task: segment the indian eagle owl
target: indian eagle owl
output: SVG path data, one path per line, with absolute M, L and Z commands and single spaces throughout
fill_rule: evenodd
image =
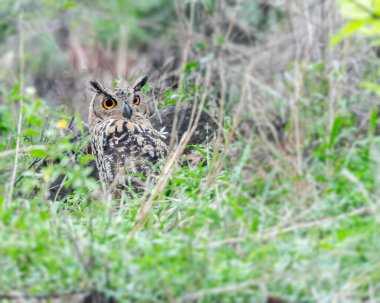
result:
M 89 127 L 91 136 L 92 152 L 95 157 L 96 163 L 104 190 L 108 190 L 115 196 L 120 196 L 120 191 L 130 184 L 135 191 L 143 191 L 146 177 L 155 175 L 151 168 L 167 153 L 167 146 L 160 138 L 158 131 L 153 128 L 146 113 L 146 107 L 139 93 L 148 78 L 144 76 L 138 79 L 131 88 L 105 88 L 97 81 L 90 82 L 94 96 L 90 104 L 89 113 Z

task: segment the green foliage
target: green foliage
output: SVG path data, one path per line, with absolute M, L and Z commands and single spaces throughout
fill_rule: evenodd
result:
M 356 33 L 358 33 L 372 38 L 371 45 L 378 46 L 379 42 L 378 38 L 380 35 L 380 0 L 340 0 L 338 1 L 341 13 L 348 21 L 346 25 L 336 34 L 332 37 L 331 42 L 332 46 L 335 46 L 344 39 L 351 36 Z M 363 81 L 362 86 L 380 96 L 380 86 L 378 83 L 369 81 Z
M 130 238 L 139 208 L 144 201 L 139 197 L 129 198 L 116 210 L 111 202 L 97 200 L 93 194 L 100 190 L 87 164 L 93 157 L 84 152 L 88 139 L 78 140 L 65 128 L 71 120 L 63 111 L 51 111 L 40 100 L 24 95 L 21 147 L 45 145 L 21 156 L 17 177 L 24 177 L 14 187 L 14 197 L 10 205 L 4 205 L 6 193 L 2 192 L 0 212 L 0 262 L 4 270 L 0 272 L 1 291 L 6 292 L 28 289 L 30 294 L 97 288 L 122 301 L 166 302 L 172 298 L 189 298 L 200 290 L 204 290 L 198 299 L 203 302 L 215 302 L 246 301 L 254 298 L 263 303 L 267 293 L 275 293 L 295 302 L 327 300 L 347 283 L 360 283 L 360 288 L 351 289 L 353 297 L 363 297 L 370 291 L 380 296 L 373 286 L 379 277 L 376 265 L 379 247 L 378 224 L 375 217 L 349 213 L 371 206 L 378 186 L 376 157 L 380 142 L 373 132 L 377 120 L 371 121 L 371 136 L 348 142 L 344 140 L 344 133 L 351 134 L 356 126 L 341 116 L 337 116 L 324 148 L 320 146 L 308 165 L 309 175 L 319 186 L 318 196 L 309 196 L 296 191 L 304 177 L 292 176 L 281 167 L 266 168 L 269 177 L 256 176 L 254 181 L 245 181 L 245 170 L 259 142 L 238 140 L 230 148 L 239 152 L 235 161 L 214 175 L 213 169 L 218 163 L 218 155 L 206 146 L 193 146 L 195 150 L 206 156 L 207 165 L 178 167 L 174 171 L 164 195 L 156 200 L 146 228 L 134 238 Z M 16 125 L 11 123 L 1 137 L 2 151 L 15 148 Z M 67 192 L 60 198 L 50 196 L 46 189 L 59 178 L 63 181 L 57 185 Z M 13 164 L 14 155 L 0 158 L 1 169 L 7 173 Z M 27 169 L 35 160 L 45 158 L 45 164 Z M 2 184 L 9 184 L 9 173 L 1 174 Z M 292 221 L 283 220 L 291 209 L 295 209 Z M 322 81 L 309 90 L 324 89 Z M 217 289 L 231 289 L 240 284 L 236 291 L 213 291 Z M 19 96 L 19 91 L 15 88 L 9 98 Z M 319 290 L 318 297 L 311 291 L 316 284 Z M 302 227 L 302 222 L 315 222 L 309 227 Z M 325 219 L 343 216 L 340 220 Z M 17 109 L 12 119 L 17 120 Z
M 335 45 L 340 42 L 345 38 L 352 35 L 353 33 L 360 32 L 366 35 L 375 37 L 380 35 L 380 1 L 376 0 L 363 0 L 359 1 L 355 0 L 340 0 L 338 1 L 342 15 L 350 21 L 334 36 L 331 42 Z
M 88 153 L 89 140 L 85 124 L 77 114 L 72 117 L 64 107 L 52 109 L 44 100 L 22 92 L 20 83 L 10 87 L 1 83 L 0 117 L 0 295 L 10 293 L 44 294 L 97 289 L 123 302 L 265 302 L 270 293 L 292 302 L 380 301 L 380 248 L 378 192 L 380 177 L 380 144 L 378 110 L 376 106 L 370 106 L 366 94 L 361 91 L 341 96 L 334 95 L 333 90 L 345 71 L 340 65 L 330 72 L 331 67 L 324 61 L 311 62 L 303 61 L 288 66 L 286 79 L 281 84 L 291 94 L 300 91 L 291 109 L 284 106 L 291 102 L 280 96 L 268 97 L 267 103 L 273 103 L 274 112 L 290 111 L 283 129 L 276 130 L 284 138 L 278 145 L 264 130 L 256 131 L 261 125 L 248 126 L 248 135 L 243 133 L 245 124 L 233 133 L 236 95 L 231 94 L 224 123 L 224 138 L 228 144 L 220 148 L 212 143 L 187 147 L 204 157 L 199 165 L 188 165 L 184 157 L 173 169 L 171 177 L 162 194 L 155 198 L 148 220 L 140 232 L 132 237 L 140 208 L 146 201 L 146 196 L 128 195 L 120 202 L 105 200 L 92 168 L 93 156 Z M 148 29 L 134 30 L 141 18 L 165 14 L 173 9 L 173 4 L 162 0 L 140 1 L 91 2 L 99 18 L 89 18 L 86 24 L 94 24 L 96 36 L 117 42 L 118 26 L 132 20 L 129 34 L 137 44 L 156 32 Z M 190 101 L 196 93 L 202 92 L 204 84 L 194 85 L 199 76 L 205 73 L 204 60 L 214 60 L 209 54 L 202 58 L 193 58 L 184 66 L 180 88 L 167 92 L 161 106 Z M 46 1 L 34 5 L 50 12 L 49 19 L 62 12 L 78 16 L 90 2 L 82 1 Z M 352 15 L 352 22 L 372 19 L 346 1 L 340 1 L 346 16 Z M 366 88 L 377 90 L 373 83 L 377 76 L 372 66 L 363 72 Z M 344 36 L 366 27 L 355 24 L 342 31 Z M 209 12 L 214 12 L 217 1 L 203 1 Z M 294 169 L 298 151 L 302 160 L 302 170 Z M 300 145 L 299 151 L 294 145 L 297 126 Z M 17 153 L 16 181 L 11 183 Z M 13 31 L 15 24 L 11 23 L 4 31 Z M 219 44 L 225 43 L 222 37 L 214 36 Z M 82 16 L 70 26 L 89 17 Z M 206 45 L 198 50 L 209 52 Z M 148 92 L 153 87 L 145 86 L 144 91 Z M 12 5 L 9 0 L 0 6 Z M 115 37 L 108 35 L 116 29 Z M 21 130 L 17 125 L 21 116 Z M 351 108 L 360 108 L 359 114 Z
M 164 28 L 169 25 L 171 20 L 175 19 L 173 1 L 165 0 L 151 0 L 147 1 L 114 1 L 111 6 L 109 2 L 97 1 L 92 2 L 93 8 L 102 12 L 99 18 L 93 20 L 95 29 L 100 39 L 106 41 L 110 39 L 116 45 L 117 41 L 120 37 L 120 28 L 124 28 L 128 37 L 132 43 L 144 43 L 163 32 Z M 149 20 L 148 25 L 143 24 L 142 20 Z

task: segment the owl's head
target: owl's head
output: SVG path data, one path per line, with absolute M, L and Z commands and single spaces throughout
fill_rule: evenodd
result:
M 89 122 L 90 126 L 109 118 L 124 119 L 132 119 L 133 115 L 140 114 L 144 114 L 146 110 L 146 104 L 142 100 L 141 96 L 139 93 L 144 85 L 146 84 L 148 77 L 143 75 L 142 77 L 138 78 L 132 87 L 124 89 L 120 88 L 105 88 L 97 81 L 90 81 L 91 87 L 91 91 L 94 93 L 94 97 L 90 104 L 89 113 Z

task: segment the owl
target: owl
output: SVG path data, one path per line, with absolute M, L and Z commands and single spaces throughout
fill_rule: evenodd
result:
M 146 112 L 146 107 L 139 93 L 147 81 L 147 77 L 143 76 L 138 79 L 131 88 L 104 88 L 98 81 L 90 81 L 91 89 L 94 95 L 89 108 L 89 127 L 91 138 L 92 152 L 95 159 L 103 189 L 111 193 L 115 197 L 119 197 L 122 190 L 129 186 L 136 192 L 144 191 L 146 178 L 154 179 L 156 175 L 154 169 L 155 164 L 167 154 L 167 145 L 161 140 L 159 132 L 152 127 Z

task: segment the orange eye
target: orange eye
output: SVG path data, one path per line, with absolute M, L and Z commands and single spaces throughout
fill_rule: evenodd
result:
M 114 108 L 116 105 L 116 101 L 113 99 L 107 99 L 103 101 L 103 107 L 108 110 Z
M 135 105 L 139 105 L 140 103 L 140 97 L 136 95 L 133 100 L 133 102 Z

